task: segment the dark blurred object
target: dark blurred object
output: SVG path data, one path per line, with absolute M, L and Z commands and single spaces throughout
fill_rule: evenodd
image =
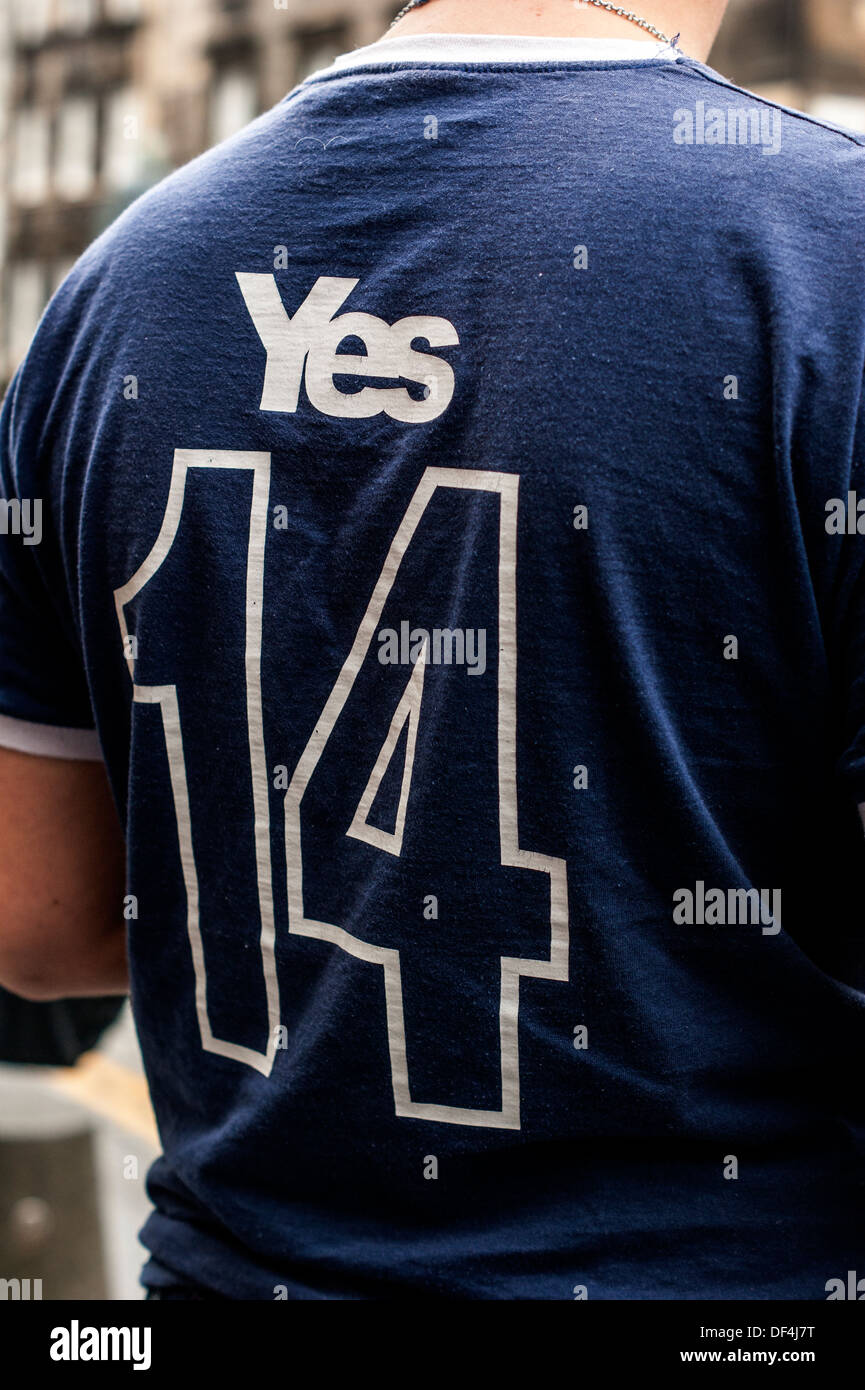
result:
M 735 83 L 824 120 L 861 131 L 865 128 L 865 5 L 862 0 L 732 0 L 709 63 Z
M 54 1067 L 73 1066 L 82 1055 L 92 1049 L 105 1031 L 117 1018 L 125 1002 L 125 998 L 104 998 L 38 1003 L 23 1000 L 0 987 L 0 1062 Z
M 709 60 L 716 68 L 733 81 L 751 89 L 762 84 L 779 82 L 804 83 L 820 56 L 812 44 L 809 29 L 809 12 L 812 7 L 811 0 L 733 0 Z

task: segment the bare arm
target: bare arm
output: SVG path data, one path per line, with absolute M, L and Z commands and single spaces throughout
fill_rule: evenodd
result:
M 123 994 L 129 990 L 123 905 L 126 860 L 123 838 L 103 764 L 33 756 L 0 748 L 0 984 L 21 996 L 38 1001 L 105 994 Z

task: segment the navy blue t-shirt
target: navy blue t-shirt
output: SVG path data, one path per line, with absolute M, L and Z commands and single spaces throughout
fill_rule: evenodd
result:
M 564 40 L 389 40 L 314 76 L 254 124 L 145 195 L 85 254 L 53 300 L 5 403 L 0 446 L 8 534 L 0 543 L 0 742 L 38 752 L 104 758 L 129 841 L 128 925 L 134 1011 L 165 1153 L 150 1173 L 149 1285 L 189 1280 L 234 1298 L 820 1298 L 864 1263 L 865 844 L 855 806 L 865 799 L 865 138 L 768 103 L 670 48 L 600 50 Z

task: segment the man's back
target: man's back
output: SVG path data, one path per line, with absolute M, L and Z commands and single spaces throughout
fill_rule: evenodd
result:
M 271 113 L 138 203 L 84 258 L 50 309 L 5 415 L 4 466 L 18 495 L 46 497 L 46 541 L 35 556 L 46 604 L 27 624 L 45 665 L 21 687 L 22 633 L 5 616 L 0 711 L 45 726 L 96 726 L 128 834 L 132 999 L 166 1153 L 151 1175 L 150 1283 L 191 1280 L 233 1297 L 492 1297 L 819 1297 L 862 1248 L 850 1206 L 861 1184 L 862 937 L 854 893 L 864 865 L 854 803 L 865 800 L 865 631 L 854 491 L 865 499 L 860 401 L 865 353 L 864 140 L 767 104 L 674 52 L 596 60 L 568 41 L 475 40 L 461 50 L 417 38 L 317 75 Z

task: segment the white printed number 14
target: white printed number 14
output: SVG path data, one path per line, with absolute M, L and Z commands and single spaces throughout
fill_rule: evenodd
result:
M 506 473 L 427 467 L 397 529 L 353 643 L 289 783 L 284 802 L 288 932 L 326 941 L 383 971 L 384 1009 L 395 1111 L 398 1116 L 465 1125 L 518 1129 L 520 1123 L 519 1018 L 521 977 L 565 982 L 568 977 L 568 911 L 565 861 L 519 847 L 516 776 L 516 587 L 518 476 Z M 399 951 L 365 942 L 342 925 L 310 919 L 304 911 L 303 798 L 365 661 L 375 658 L 374 643 L 383 609 L 430 501 L 439 489 L 461 489 L 499 495 L 497 730 L 498 814 L 501 865 L 547 875 L 549 882 L 550 951 L 545 959 L 501 956 L 499 1030 L 501 1073 L 501 1107 L 481 1109 L 413 1100 L 409 1073 Z M 115 605 L 136 704 L 160 707 L 187 907 L 187 928 L 194 972 L 197 1016 L 203 1048 L 269 1075 L 276 1059 L 280 1025 L 280 997 L 274 952 L 275 932 L 268 796 L 268 778 L 263 729 L 261 673 L 265 549 L 268 529 L 270 454 L 257 452 L 176 450 L 166 509 L 155 545 L 133 577 L 115 592 Z M 135 644 L 131 643 L 126 610 L 163 565 L 179 533 L 190 470 L 247 470 L 253 477 L 246 566 L 245 674 L 249 767 L 253 796 L 255 858 L 260 925 L 259 945 L 267 1009 L 267 1048 L 264 1053 L 213 1034 L 207 1001 L 207 977 L 199 908 L 199 881 L 193 837 L 181 715 L 176 684 L 142 685 L 137 682 Z M 386 835 L 367 826 L 362 804 L 347 833 L 398 857 L 408 809 L 415 741 L 423 715 L 424 657 L 414 667 L 391 723 L 388 739 L 368 785 L 373 785 L 380 764 L 408 722 L 408 743 L 395 833 Z

